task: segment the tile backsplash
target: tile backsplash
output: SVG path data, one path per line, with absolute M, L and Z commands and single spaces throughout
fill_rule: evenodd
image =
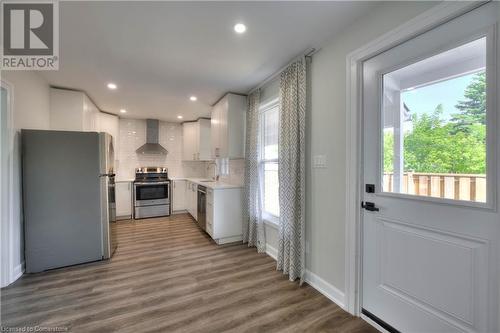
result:
M 212 177 L 214 174 L 214 165 L 211 163 L 195 161 L 182 161 L 182 148 L 183 134 L 182 125 L 178 123 L 160 122 L 159 135 L 159 142 L 168 152 L 167 156 L 159 155 L 147 155 L 137 154 L 136 150 L 146 142 L 146 121 L 141 119 L 122 119 L 119 120 L 119 134 L 118 143 L 116 149 L 116 172 L 118 181 L 123 180 L 133 179 L 135 175 L 135 168 L 139 167 L 150 166 L 167 167 L 169 172 L 169 177 L 184 177 L 199 178 Z M 233 184 L 244 185 L 245 159 L 229 160 L 229 175 L 220 177 L 221 181 Z
M 169 177 L 206 177 L 207 169 L 205 162 L 187 161 L 182 161 L 182 125 L 177 123 L 160 122 L 159 129 L 159 142 L 168 152 L 167 156 L 161 155 L 147 155 L 137 154 L 136 150 L 146 142 L 146 121 L 138 119 L 119 119 L 119 137 L 116 156 L 117 160 L 117 164 L 116 171 L 118 180 L 133 179 L 136 167 L 152 166 L 167 167 L 169 172 Z
M 224 176 L 220 176 L 220 181 L 232 184 L 240 185 L 244 185 L 245 159 L 235 159 L 233 160 L 229 160 L 229 175 Z M 215 165 L 213 164 L 209 164 L 207 173 L 208 177 L 213 177 Z

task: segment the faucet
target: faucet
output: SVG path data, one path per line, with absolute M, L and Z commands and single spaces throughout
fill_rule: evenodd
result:
M 210 161 L 207 165 L 207 172 L 211 165 L 215 166 L 214 167 L 214 176 L 212 178 L 213 180 L 218 181 L 219 181 L 219 175 L 217 171 L 218 167 L 217 163 L 214 161 Z

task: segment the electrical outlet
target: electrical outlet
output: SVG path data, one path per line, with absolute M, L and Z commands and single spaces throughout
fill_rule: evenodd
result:
M 326 168 L 327 166 L 327 159 L 326 155 L 316 155 L 314 156 L 313 157 L 313 168 Z

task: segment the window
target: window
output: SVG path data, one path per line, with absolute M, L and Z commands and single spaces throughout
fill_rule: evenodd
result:
M 279 186 L 278 171 L 279 167 L 278 156 L 278 141 L 279 119 L 279 107 L 278 100 L 261 108 L 261 152 L 260 165 L 263 193 L 263 206 L 264 214 L 271 218 L 279 216 Z
M 474 41 L 436 55 L 384 75 L 383 80 L 383 180 L 383 191 L 456 200 L 479 202 L 486 202 L 487 165 L 486 98 L 487 89 L 486 72 L 486 37 Z

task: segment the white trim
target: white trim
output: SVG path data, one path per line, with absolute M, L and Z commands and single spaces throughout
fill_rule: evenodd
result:
M 265 211 L 264 202 L 265 187 L 264 180 L 264 167 L 266 163 L 275 163 L 279 166 L 279 158 L 269 159 L 264 159 L 264 154 L 265 130 L 264 117 L 267 112 L 273 112 L 277 111 L 279 114 L 279 98 L 275 98 L 264 105 L 259 106 L 259 153 L 258 162 L 259 182 L 260 190 L 262 194 L 261 204 L 262 208 L 262 218 L 271 222 L 275 222 L 273 218 L 277 219 L 279 224 L 279 218 L 270 212 Z
M 11 281 L 10 283 L 14 282 L 22 276 L 25 270 L 25 262 L 23 261 L 22 263 L 14 267 L 13 271 L 12 272 Z
M 340 290 L 317 275 L 310 271 L 306 269 L 305 276 L 305 281 L 315 289 L 325 296 L 333 302 L 343 309 L 345 309 L 345 294 Z
M 361 124 L 362 116 L 361 112 L 362 62 L 397 45 L 484 4 L 486 2 L 463 2 L 454 1 L 450 2 L 444 2 L 437 5 L 400 26 L 347 55 L 346 60 L 346 186 L 345 255 L 345 309 L 353 315 L 360 315 L 361 279 L 361 235 L 362 231 L 360 227 L 361 216 L 360 207 L 360 200 L 362 160 L 362 137 Z
M 268 255 L 275 260 L 277 260 L 277 257 L 278 253 L 277 249 L 267 243 L 266 244 L 266 254 Z
M 4 287 L 15 281 L 18 277 L 13 266 L 13 255 L 14 251 L 12 247 L 13 231 L 13 202 L 12 197 L 14 164 L 13 159 L 13 142 L 14 136 L 13 119 L 14 97 L 14 86 L 9 82 L 4 79 L 0 79 L 0 86 L 7 90 L 8 96 L 7 124 L 6 125 L 7 131 L 6 136 L 7 140 L 6 145 L 8 151 L 2 153 L 7 153 L 8 161 L 8 169 L 2 171 L 8 173 L 5 178 L 4 175 L 0 175 L 3 179 L 8 179 L 6 186 L 2 185 L 1 187 L 7 195 L 0 194 L 1 205 L 7 207 L 7 212 L 2 212 L 0 230 L 1 241 L 0 248 L 1 264 L 0 287 Z M 23 267 L 21 265 L 21 275 Z
M 273 215 L 265 211 L 263 211 L 263 220 L 264 224 L 274 228 L 277 229 L 279 229 L 279 217 Z
M 276 97 L 267 102 L 259 105 L 259 113 L 263 113 L 278 106 L 279 106 L 279 97 Z

